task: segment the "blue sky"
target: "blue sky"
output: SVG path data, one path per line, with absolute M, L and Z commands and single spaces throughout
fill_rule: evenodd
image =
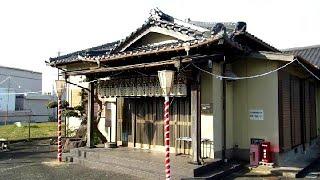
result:
M 43 90 L 50 92 L 56 75 L 56 70 L 45 66 L 44 61 L 51 57 L 56 56 L 59 51 L 63 54 L 98 45 L 123 38 L 143 24 L 149 14 L 150 9 L 156 7 L 169 14 L 182 20 L 189 18 L 202 21 L 234 21 L 246 21 L 248 26 L 247 30 L 265 41 L 278 48 L 285 48 L 320 44 L 320 37 L 319 33 L 320 25 L 320 0 L 314 0 L 225 0 L 221 1 L 209 0 L 164 0 L 160 1 L 144 0 L 118 0 L 114 1 L 98 0 L 20 0 L 0 1 L 0 48 L 1 54 L 0 65 L 23 68 L 43 72 Z

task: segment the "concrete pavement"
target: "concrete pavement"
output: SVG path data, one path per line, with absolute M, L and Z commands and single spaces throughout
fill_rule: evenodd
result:
M 84 167 L 76 164 L 62 163 L 58 163 L 56 160 L 56 149 L 54 146 L 50 146 L 48 140 L 40 140 L 42 141 L 30 142 L 22 142 L 11 144 L 10 151 L 4 152 L 0 151 L 0 180 L 6 180 L 10 179 L 15 180 L 33 180 L 37 179 L 46 180 L 71 179 L 81 179 L 79 180 L 94 179 L 92 180 L 99 179 L 115 179 L 137 179 L 136 177 L 119 173 L 115 173 L 114 171 L 90 169 Z

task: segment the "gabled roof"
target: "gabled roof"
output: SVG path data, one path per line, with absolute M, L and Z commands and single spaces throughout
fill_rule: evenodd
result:
M 210 35 L 210 33 L 204 34 L 210 30 L 197 26 L 184 22 L 164 13 L 158 9 L 153 9 L 150 14 L 151 14 L 147 21 L 140 27 L 135 31 L 133 32 L 118 44 L 112 51 L 112 53 L 120 52 L 123 51 L 126 46 L 127 45 L 131 43 L 136 37 L 140 35 L 146 30 L 151 27 L 157 27 L 174 32 L 177 32 L 190 38 L 189 40 L 194 39 L 201 40 L 205 38 L 206 36 Z
M 89 59 L 96 59 L 107 60 L 115 57 L 119 58 L 136 54 L 143 54 L 147 52 L 155 53 L 159 51 L 181 48 L 184 43 L 189 43 L 192 45 L 210 43 L 212 39 L 222 39 L 237 49 L 245 51 L 260 51 L 258 50 L 278 52 L 280 51 L 273 47 L 247 32 L 246 31 L 246 23 L 242 22 L 238 23 L 218 23 L 194 21 L 189 20 L 187 21 L 182 21 L 162 12 L 160 9 L 153 9 L 150 16 L 144 24 L 124 39 L 120 41 L 105 44 L 101 46 L 95 47 L 54 58 L 50 58 L 50 65 L 60 65 L 80 61 L 79 55 Z M 139 47 L 131 47 L 132 44 L 145 35 L 152 29 L 160 29 L 165 32 L 169 32 L 171 36 L 179 35 L 181 37 L 187 37 L 185 38 L 176 38 L 176 41 L 158 45 L 156 44 L 146 44 Z
M 319 68 L 320 66 L 320 45 L 313 45 L 315 46 L 299 47 L 292 48 L 286 49 L 284 49 L 283 52 L 291 53 L 295 55 L 300 56 L 312 64 Z
M 211 45 L 218 45 L 224 43 L 238 50 L 239 51 L 245 51 L 245 49 L 239 44 L 230 40 L 230 39 L 224 36 L 212 36 L 210 37 L 205 39 L 199 40 L 193 40 L 182 42 L 177 42 L 166 44 L 153 46 L 151 45 L 139 47 L 138 49 L 135 49 L 127 51 L 115 53 L 113 53 L 106 55 L 101 55 L 88 57 L 86 58 L 90 61 L 105 61 L 116 60 L 128 57 L 135 57 L 133 56 L 140 57 L 145 55 L 149 55 L 154 53 L 158 54 L 167 52 L 180 51 L 184 51 L 186 45 L 190 47 L 191 50 L 199 47 Z

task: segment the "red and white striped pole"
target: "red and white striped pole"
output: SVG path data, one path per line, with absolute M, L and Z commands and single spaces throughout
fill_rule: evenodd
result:
M 164 125 L 165 149 L 165 165 L 166 179 L 169 180 L 171 178 L 170 171 L 170 126 L 169 109 L 170 105 L 169 100 L 169 96 L 167 95 L 165 96 L 164 109 Z
M 56 80 L 56 91 L 58 98 L 58 129 L 57 133 L 58 137 L 58 152 L 57 157 L 59 162 L 63 161 L 62 160 L 62 151 L 61 132 L 61 128 L 62 120 L 61 122 L 62 110 L 62 105 L 61 98 L 65 88 L 65 80 Z
M 62 160 L 62 149 L 61 134 L 61 128 L 62 120 L 61 122 L 62 111 L 62 107 L 61 96 L 58 96 L 58 152 L 57 157 L 59 162 L 63 161 Z
M 169 180 L 171 179 L 170 162 L 170 121 L 169 110 L 170 106 L 169 99 L 169 95 L 173 84 L 174 78 L 174 71 L 170 70 L 160 70 L 162 71 L 158 71 L 158 75 L 161 89 L 162 89 L 164 97 L 165 97 L 164 108 L 164 123 L 165 151 L 165 165 L 166 179 Z

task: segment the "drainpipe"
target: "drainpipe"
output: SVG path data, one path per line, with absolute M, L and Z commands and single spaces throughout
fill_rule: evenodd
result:
M 223 83 L 223 119 L 222 123 L 223 127 L 223 138 L 222 155 L 222 160 L 225 161 L 226 161 L 226 79 L 222 79 Z M 224 75 L 225 73 L 226 65 L 224 61 L 222 68 L 222 71 Z M 225 61 L 225 56 L 224 59 Z

